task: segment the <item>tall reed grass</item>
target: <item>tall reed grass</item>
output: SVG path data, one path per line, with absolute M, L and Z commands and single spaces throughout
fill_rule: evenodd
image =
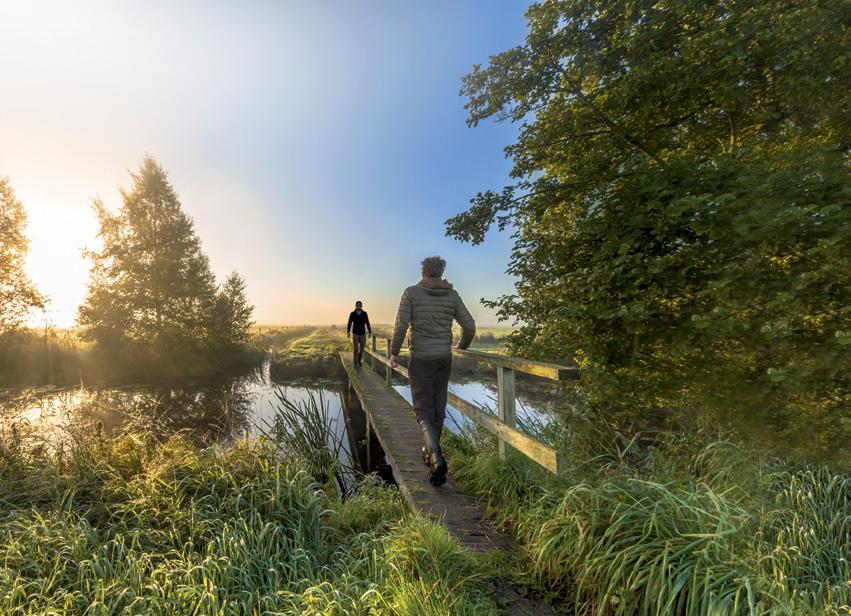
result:
M 200 452 L 188 442 L 176 437 L 162 443 L 147 433 L 127 433 L 112 439 L 100 433 L 60 451 L 23 451 L 8 432 L 0 440 L 0 614 L 139 615 L 364 614 L 488 614 L 495 610 L 485 591 L 475 558 L 460 548 L 441 527 L 408 515 L 396 491 L 366 480 L 357 493 L 344 501 L 325 491 L 297 463 L 279 455 L 279 445 L 264 439 L 237 442 L 227 448 L 211 447 Z
M 501 460 L 491 442 L 480 448 L 481 437 L 472 440 L 464 435 L 449 437 L 450 469 L 455 479 L 486 504 L 500 523 L 513 531 L 538 584 L 573 601 L 576 613 L 680 615 L 727 614 L 849 614 L 851 592 L 851 477 L 824 467 L 796 468 L 777 460 L 759 461 L 729 442 L 710 442 L 698 447 L 686 437 L 676 437 L 643 451 L 632 439 L 607 437 L 593 447 L 574 439 L 574 465 L 563 478 L 552 477 L 519 457 Z
M 262 427 L 258 426 L 259 430 L 281 447 L 281 453 L 291 456 L 294 461 L 304 467 L 320 485 L 326 485 L 332 479 L 336 482 L 341 494 L 347 494 L 346 477 L 352 477 L 354 469 L 346 461 L 352 458 L 344 443 L 345 433 L 343 417 L 333 417 L 329 405 L 321 390 L 309 390 L 305 400 L 292 400 L 286 396 L 286 390 L 278 388 L 275 393 L 278 403 L 273 417 Z

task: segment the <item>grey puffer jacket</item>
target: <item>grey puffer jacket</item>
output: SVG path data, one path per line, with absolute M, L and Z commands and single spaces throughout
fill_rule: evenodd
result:
M 451 357 L 452 335 L 452 324 L 454 319 L 463 328 L 459 347 L 463 349 L 468 347 L 474 338 L 476 329 L 474 320 L 459 295 L 446 280 L 438 278 L 423 278 L 419 283 L 406 289 L 402 295 L 395 323 L 391 346 L 391 354 L 398 355 L 401 349 L 402 343 L 410 327 L 411 332 L 409 345 L 411 356 L 420 359 L 434 359 Z

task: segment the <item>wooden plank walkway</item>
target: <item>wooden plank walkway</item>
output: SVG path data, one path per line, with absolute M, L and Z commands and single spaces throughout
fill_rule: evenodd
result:
M 421 458 L 422 434 L 411 407 L 398 393 L 385 385 L 384 379 L 366 365 L 360 368 L 354 368 L 350 352 L 340 352 L 341 360 L 356 394 L 393 470 L 394 477 L 404 497 L 413 511 L 425 514 L 440 520 L 462 545 L 480 553 L 498 549 L 509 549 L 512 541 L 490 525 L 483 512 L 473 499 L 456 488 L 451 477 L 451 466 L 446 484 L 436 488 L 428 482 L 429 470 Z

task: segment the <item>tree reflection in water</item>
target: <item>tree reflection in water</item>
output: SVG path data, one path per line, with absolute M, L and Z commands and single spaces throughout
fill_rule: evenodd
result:
M 4 429 L 15 433 L 16 437 L 33 444 L 43 443 L 55 446 L 64 440 L 100 430 L 111 436 L 125 429 L 146 431 L 163 440 L 178 433 L 199 446 L 228 441 L 250 430 L 253 398 L 250 379 L 241 378 L 225 383 L 166 388 L 144 387 L 100 389 L 81 388 L 61 391 L 26 391 L 0 396 L 0 417 Z

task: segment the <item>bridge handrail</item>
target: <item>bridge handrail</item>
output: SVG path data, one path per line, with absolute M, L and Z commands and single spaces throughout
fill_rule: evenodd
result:
M 556 381 L 578 380 L 580 376 L 579 368 L 566 366 L 552 363 L 530 360 L 499 354 L 470 349 L 461 349 L 453 348 L 453 354 L 464 357 L 468 357 L 495 365 Z
M 516 428 L 516 417 L 514 385 L 514 370 L 519 369 L 528 372 L 532 364 L 542 366 L 539 372 L 529 372 L 555 380 L 578 379 L 578 369 L 539 362 L 529 362 L 520 359 L 477 351 L 457 351 L 458 353 L 484 360 L 497 365 L 498 417 L 452 393 L 448 392 L 448 400 L 457 410 L 498 437 L 500 456 L 505 457 L 512 449 L 516 449 L 554 474 L 559 474 L 564 467 L 561 452 L 536 440 Z M 365 348 L 366 353 L 371 357 L 373 370 L 376 361 L 385 366 L 385 381 L 387 386 L 391 386 L 391 374 L 394 372 L 409 379 L 409 370 L 403 366 L 391 367 L 389 361 L 390 338 L 387 339 L 387 349 L 383 357 L 377 350 L 375 337 L 373 337 L 372 348 Z M 562 370 L 576 370 L 577 375 L 568 377 L 563 375 Z M 550 371 L 542 375 L 540 371 Z
M 556 381 L 571 381 L 580 379 L 580 368 L 573 366 L 569 366 L 553 363 L 514 357 L 497 353 L 493 353 L 472 349 L 464 349 L 452 348 L 453 355 L 466 357 L 494 365 L 512 369 L 516 371 Z M 389 337 L 377 334 L 373 339 L 380 337 L 385 339 Z

